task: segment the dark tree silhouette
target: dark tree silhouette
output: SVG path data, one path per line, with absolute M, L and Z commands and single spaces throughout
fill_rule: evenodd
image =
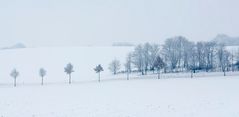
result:
M 94 71 L 99 74 L 98 79 L 99 83 L 100 81 L 100 73 L 105 70 L 103 68 L 100 64 L 98 65 L 94 68 Z
M 73 71 L 74 73 L 73 66 L 71 63 L 68 63 L 66 67 L 64 69 L 67 75 L 68 73 L 69 77 L 69 84 L 71 84 L 71 75 Z
M 19 72 L 15 69 L 14 68 L 10 74 L 10 77 L 11 75 L 14 79 L 14 87 L 16 87 L 16 80 L 19 75 Z
M 41 76 L 42 82 L 41 80 L 41 85 L 43 85 L 44 75 L 45 77 L 47 72 L 44 68 L 40 68 L 39 73 L 40 78 Z
M 155 69 L 156 68 L 157 69 L 158 77 L 159 80 L 160 78 L 160 71 L 163 67 L 164 69 L 165 64 L 160 56 L 157 56 L 155 60 L 153 65 Z

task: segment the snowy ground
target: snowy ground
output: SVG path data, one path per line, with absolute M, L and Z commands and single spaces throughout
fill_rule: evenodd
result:
M 73 47 L 71 48 L 33 48 L 14 50 L 8 50 L 0 51 L 0 113 L 0 117 L 90 117 L 239 117 L 239 95 L 237 90 L 239 89 L 239 72 L 231 72 L 226 74 L 229 76 L 223 77 L 223 73 L 200 73 L 194 74 L 195 78 L 191 79 L 189 73 L 162 74 L 161 79 L 156 79 L 157 75 L 150 74 L 146 76 L 141 76 L 138 74 L 130 74 L 131 79 L 127 82 L 125 73 L 113 77 L 108 70 L 108 64 L 115 58 L 119 59 L 123 64 L 126 54 L 134 48 L 130 47 Z M 68 62 L 72 62 L 76 72 L 73 73 L 73 84 L 68 86 L 67 82 L 68 78 L 63 69 Z M 15 67 L 20 71 L 20 76 L 18 79 L 18 84 L 15 89 L 12 84 L 13 80 L 9 75 L 10 71 Z M 98 63 L 102 64 L 105 70 L 102 74 L 102 83 L 97 83 L 97 74 L 92 70 Z M 40 79 L 38 75 L 38 71 L 40 67 L 44 67 L 48 72 L 45 78 L 45 85 L 40 87 Z
M 24 117 L 97 117 L 238 117 L 239 115 L 239 96 L 238 91 L 239 85 L 239 80 L 238 76 L 229 76 L 227 77 L 219 77 L 207 78 L 207 77 L 191 79 L 190 78 L 156 79 L 135 79 L 127 81 L 125 80 L 112 80 L 99 83 L 95 82 L 79 83 L 75 83 L 71 85 L 63 84 L 50 84 L 46 86 L 32 85 L 33 86 L 26 85 L 15 88 L 11 87 L 1 87 L 0 90 L 1 94 L 0 99 L 0 116 L 5 117 L 15 117 L 19 116 Z

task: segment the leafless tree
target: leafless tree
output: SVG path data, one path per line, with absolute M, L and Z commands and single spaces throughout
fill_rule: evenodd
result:
M 100 83 L 100 73 L 105 70 L 103 68 L 100 64 L 98 65 L 94 68 L 94 70 L 97 74 L 98 72 L 98 80 Z
M 150 55 L 150 71 L 151 69 L 154 73 L 155 68 L 154 67 L 154 62 L 156 58 L 160 53 L 159 51 L 160 51 L 159 45 L 157 44 L 151 44 L 151 47 L 149 51 Z
M 205 59 L 205 52 L 204 48 L 205 46 L 204 42 L 199 42 L 196 44 L 197 50 L 197 57 L 198 65 L 198 69 L 201 70 L 205 68 L 205 62 L 206 64 Z
M 193 78 L 193 73 L 195 73 L 197 68 L 197 53 L 195 44 L 192 42 L 189 47 L 190 50 L 188 54 L 189 58 L 189 63 L 188 61 L 189 65 L 189 69 L 191 72 L 191 78 Z
M 215 42 L 205 42 L 205 45 L 203 49 L 204 49 L 205 57 L 206 58 L 205 61 L 205 69 L 207 72 L 211 69 L 212 70 L 214 66 L 214 58 L 215 54 L 216 44 Z
M 119 60 L 115 59 L 109 64 L 109 69 L 115 76 L 120 69 L 121 65 Z
M 19 72 L 15 69 L 14 68 L 10 74 L 10 76 L 14 78 L 14 87 L 16 87 L 16 80 L 19 75 Z
M 132 65 L 132 55 L 133 54 L 129 53 L 126 58 L 125 69 L 127 73 L 127 80 L 129 80 L 129 75 L 131 72 L 132 68 L 131 63 Z
M 229 63 L 229 59 L 230 53 L 225 49 L 225 45 L 223 44 L 219 44 L 217 53 L 218 55 L 219 66 L 220 66 L 222 72 L 224 72 L 224 76 L 226 76 L 226 68 L 228 67 Z
M 40 68 L 39 73 L 39 77 L 40 75 L 42 82 L 41 80 L 41 85 L 43 85 L 43 80 L 45 75 L 46 76 L 47 71 L 43 68 Z
M 139 46 L 136 46 L 132 54 L 132 62 L 136 68 L 137 68 L 139 72 L 141 72 L 142 75 L 144 75 L 144 57 L 143 52 L 144 54 L 143 50 L 143 46 L 141 45 L 137 45 Z
M 74 73 L 73 66 L 71 63 L 68 63 L 64 69 L 67 75 L 68 73 L 69 77 L 69 84 L 71 84 L 71 75 L 73 71 Z
M 157 56 L 154 62 L 154 66 L 157 70 L 158 75 L 158 79 L 160 79 L 160 73 L 161 69 L 165 66 L 165 64 L 160 56 Z
M 163 44 L 163 48 L 162 53 L 164 57 L 165 55 L 166 62 L 168 63 L 171 70 L 172 71 L 176 70 L 177 72 L 180 67 L 182 72 L 182 68 L 189 66 L 188 65 L 188 57 L 189 59 L 188 52 L 188 46 L 190 42 L 184 37 L 180 36 L 178 36 L 176 37 L 170 38 L 166 40 L 164 46 Z
M 172 71 L 176 68 L 179 60 L 177 53 L 178 55 L 177 51 L 178 51 L 176 47 L 176 43 L 177 43 L 175 38 L 170 38 L 166 40 L 164 45 L 163 46 L 162 54 L 165 56 L 165 59 L 171 70 Z
M 152 47 L 151 46 L 149 43 L 145 43 L 143 46 L 143 61 L 144 69 L 143 67 L 145 75 L 147 75 L 147 71 L 148 72 L 151 60 L 150 56 L 151 58 L 151 54 L 150 51 Z

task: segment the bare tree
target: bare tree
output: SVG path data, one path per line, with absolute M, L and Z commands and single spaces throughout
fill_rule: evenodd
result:
M 230 61 L 230 59 L 231 53 L 226 50 L 224 52 L 223 60 L 222 69 L 224 73 L 224 76 L 226 76 L 226 71 L 229 71 Z
M 222 72 L 224 72 L 224 76 L 226 76 L 226 68 L 228 68 L 229 63 L 229 59 L 230 53 L 225 49 L 225 45 L 223 44 L 219 44 L 217 53 L 218 55 L 219 65 L 221 69 Z
M 41 85 L 43 85 L 43 80 L 45 75 L 46 76 L 47 71 L 43 68 L 40 68 L 39 73 L 39 77 L 40 75 L 42 82 L 41 80 Z
M 183 43 L 187 42 L 186 38 L 182 37 L 183 36 L 180 36 L 176 37 L 170 38 L 166 40 L 164 46 L 163 44 L 163 48 L 162 53 L 165 58 L 166 61 L 167 59 L 167 63 L 168 63 L 171 70 L 171 71 L 178 70 L 175 68 L 177 68 L 181 67 L 183 55 L 184 46 L 185 44 Z
M 147 71 L 148 71 L 150 64 L 151 60 L 150 56 L 151 58 L 150 54 L 151 55 L 150 51 L 152 47 L 151 46 L 149 43 L 145 43 L 143 46 L 143 54 L 142 52 L 143 56 L 143 63 L 144 67 L 143 67 L 145 75 L 147 75 Z
M 176 52 L 179 54 L 175 54 L 179 57 L 177 57 L 178 59 L 178 63 L 177 68 L 180 70 L 178 71 L 182 71 L 186 69 L 184 68 L 188 69 L 188 61 L 189 57 L 188 54 L 189 54 L 188 52 L 190 51 L 189 48 L 190 43 L 186 38 L 182 36 L 177 36 L 179 37 L 175 37 L 176 41 L 176 46 L 174 47 L 176 47 L 178 51 Z
M 146 44 L 136 46 L 133 53 L 132 54 L 132 62 L 134 65 L 142 75 L 146 75 L 149 70 L 154 70 L 153 66 L 154 58 L 155 60 L 157 53 L 158 55 L 159 47 L 157 44 L 144 43 Z
M 14 68 L 10 74 L 10 76 L 14 78 L 14 87 L 16 87 L 16 80 L 19 75 L 19 72 L 15 69 Z
M 196 48 L 194 43 L 191 43 L 189 48 L 190 50 L 188 54 L 189 58 L 189 63 L 188 61 L 189 65 L 189 69 L 191 72 L 191 78 L 193 78 L 193 73 L 195 73 L 197 68 L 197 53 Z
M 150 63 L 150 70 L 154 71 L 153 72 L 153 74 L 155 69 L 154 66 L 154 62 L 157 56 L 158 54 L 159 56 L 159 51 L 160 49 L 158 44 L 152 44 L 150 50 L 149 51 L 150 55 L 149 59 Z
M 68 63 L 64 69 L 67 75 L 68 73 L 69 77 L 69 84 L 71 84 L 71 75 L 73 71 L 74 73 L 73 66 L 71 63 Z
M 211 69 L 213 69 L 214 56 L 216 45 L 216 43 L 214 42 L 205 42 L 204 48 L 202 49 L 204 49 L 205 57 L 205 69 L 207 72 Z
M 109 69 L 115 76 L 120 69 L 120 65 L 121 67 L 120 61 L 116 59 L 114 59 L 109 65 Z
M 141 72 L 142 75 L 144 75 L 144 60 L 143 49 L 142 45 L 137 45 L 139 46 L 136 46 L 132 55 L 132 62 L 136 68 L 137 68 L 139 72 Z
M 233 50 L 231 50 L 231 55 L 230 53 L 231 57 L 230 55 L 231 62 L 230 67 L 231 65 L 231 71 L 234 72 L 235 71 L 235 67 L 234 62 L 235 64 L 234 55 L 235 54 Z
M 131 68 L 132 61 L 132 57 L 131 53 L 129 53 L 126 58 L 125 69 L 127 73 L 127 80 L 129 80 L 129 74 L 131 73 L 132 67 Z
M 197 69 L 201 70 L 205 68 L 205 62 L 206 64 L 205 59 L 205 55 L 204 44 L 205 46 L 204 42 L 199 42 L 196 44 L 197 50 L 197 54 L 198 68 Z
M 165 64 L 160 56 L 157 56 L 154 62 L 154 66 L 157 70 L 158 75 L 158 79 L 160 79 L 160 71 L 165 65 Z
M 103 68 L 100 64 L 98 65 L 94 68 L 94 70 L 97 74 L 98 72 L 98 80 L 100 83 L 100 73 L 105 70 Z

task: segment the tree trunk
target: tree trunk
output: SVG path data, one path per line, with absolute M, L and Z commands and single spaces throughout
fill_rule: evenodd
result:
M 129 71 L 127 71 L 127 80 L 129 80 Z
M 160 79 L 160 70 L 158 70 L 158 79 Z
M 145 68 L 145 75 L 147 75 L 147 68 Z
M 98 78 L 98 82 L 100 82 L 100 73 L 99 71 Z
M 193 78 L 193 71 L 191 69 L 191 78 Z
M 43 85 L 43 76 L 42 79 L 41 85 Z
M 14 79 L 14 87 L 16 87 L 16 76 Z
M 144 75 L 144 69 L 142 69 L 141 72 L 142 75 Z
M 224 69 L 224 76 L 226 76 L 226 71 Z
M 69 74 L 69 84 L 71 84 L 71 74 Z

